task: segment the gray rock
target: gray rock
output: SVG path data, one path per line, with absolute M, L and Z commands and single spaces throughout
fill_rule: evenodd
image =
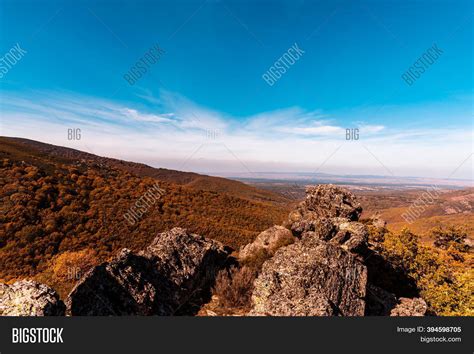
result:
M 158 235 L 147 249 L 137 254 L 125 249 L 111 262 L 95 267 L 83 276 L 70 293 L 66 302 L 69 314 L 76 315 L 173 315 L 183 306 L 194 297 L 208 290 L 218 271 L 226 260 L 228 253 L 220 242 L 209 240 L 195 234 L 191 234 L 180 228 L 176 228 Z
M 157 290 L 155 285 L 158 275 L 153 263 L 141 256 L 135 254 L 124 248 L 116 258 L 109 263 L 104 263 L 93 268 L 83 276 L 70 293 L 66 301 L 68 314 L 75 315 L 113 316 L 124 315 L 150 315 L 154 313 L 154 304 L 158 301 Z
M 310 237 L 318 239 L 324 241 L 328 241 L 332 239 L 336 235 L 339 230 L 338 225 L 338 220 L 335 218 L 317 218 L 309 220 L 310 219 L 304 220 L 309 226 L 310 224 L 309 231 L 307 226 L 302 227 L 301 230 L 303 230 L 301 234 L 301 238 Z M 349 220 L 346 219 L 342 219 L 341 223 Z
M 63 316 L 65 313 L 65 305 L 59 298 L 58 294 L 51 288 L 44 284 L 29 280 L 18 281 L 11 285 L 4 284 L 0 284 L 0 316 Z
M 252 297 L 253 306 L 249 315 L 296 316 L 327 316 L 331 315 L 354 316 L 364 316 L 367 275 L 366 267 L 353 256 L 342 248 L 314 238 L 307 238 L 279 250 L 275 254 L 273 258 L 265 262 L 259 275 L 254 283 L 254 289 Z
M 304 202 L 304 208 L 315 213 L 320 217 L 339 217 L 346 218 L 352 221 L 357 221 L 362 213 L 362 208 L 360 204 L 352 193 L 345 189 L 331 184 L 319 185 L 307 188 L 306 193 L 306 197 Z
M 273 255 L 277 249 L 283 246 L 293 243 L 295 239 L 290 230 L 281 226 L 276 226 L 276 225 L 260 233 L 253 242 L 241 248 L 239 254 L 239 258 L 242 260 L 252 257 L 263 251 L 269 255 Z
M 368 231 L 367 226 L 363 224 L 358 222 L 344 222 L 337 225 L 338 233 L 329 241 L 340 245 L 345 249 L 351 252 L 358 253 L 363 253 L 367 249 L 368 243 Z
M 344 249 L 357 254 L 363 254 L 366 250 L 368 246 L 368 230 L 365 224 L 357 222 L 351 222 L 343 218 L 324 218 L 314 221 L 315 226 L 314 231 L 304 231 L 300 238 L 303 240 L 315 239 L 328 242 L 332 244 L 341 246 Z
M 361 207 L 352 193 L 342 188 L 332 185 L 317 185 L 319 186 L 307 188 L 306 194 L 306 198 L 294 211 L 290 213 L 287 224 L 294 234 L 306 238 L 311 238 L 329 242 L 338 245 L 351 252 L 362 254 L 367 250 L 368 232 L 367 228 L 364 224 L 357 222 L 362 211 Z

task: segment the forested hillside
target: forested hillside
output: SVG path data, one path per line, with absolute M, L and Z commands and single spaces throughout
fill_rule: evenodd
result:
M 27 276 L 32 276 L 51 269 L 51 260 L 72 252 L 91 256 L 92 262 L 103 261 L 123 247 L 134 250 L 143 248 L 153 240 L 157 233 L 178 226 L 186 228 L 190 231 L 216 239 L 235 249 L 251 241 L 261 231 L 275 224 L 281 223 L 288 213 L 284 197 L 268 192 L 263 192 L 238 182 L 176 171 L 158 170 L 148 166 L 104 158 L 74 150 L 21 139 L 0 138 L 0 190 L 1 208 L 0 278 L 6 281 Z M 134 225 L 127 222 L 123 215 L 156 184 L 165 192 L 150 205 Z M 179 183 L 171 183 L 174 177 Z

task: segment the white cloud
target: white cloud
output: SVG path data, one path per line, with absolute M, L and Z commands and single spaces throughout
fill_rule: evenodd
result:
M 315 124 L 314 126 L 302 127 L 284 127 L 278 128 L 279 131 L 287 133 L 306 135 L 336 135 L 336 134 L 340 135 L 344 133 L 345 129 L 339 126 L 323 125 Z
M 172 113 L 158 114 L 160 115 L 154 114 L 147 114 L 141 113 L 134 109 L 126 108 L 125 108 L 120 111 L 126 116 L 134 120 L 143 122 L 164 123 L 172 123 L 173 121 L 174 114 Z
M 359 129 L 361 133 L 372 134 L 380 132 L 386 128 L 382 125 L 365 125 L 363 124 L 359 126 Z
M 351 173 L 387 175 L 386 167 L 396 175 L 408 175 L 432 177 L 447 177 L 472 151 L 472 130 L 457 127 L 447 128 L 430 127 L 425 129 L 415 128 L 405 129 L 373 123 L 363 123 L 359 118 L 349 123 L 320 111 L 309 112 L 297 107 L 267 112 L 239 119 L 202 106 L 173 93 L 162 92 L 158 100 L 149 93 L 143 96 L 160 103 L 153 109 L 145 109 L 139 105 L 133 105 L 77 95 L 52 93 L 32 93 L 26 97 L 2 92 L 2 124 L 1 135 L 23 137 L 91 152 L 95 154 L 146 163 L 159 167 L 215 173 L 223 172 L 274 171 L 313 171 L 343 174 Z M 472 178 L 472 161 L 467 161 L 452 178 Z M 360 141 L 345 141 L 345 128 L 360 128 Z M 83 138 L 79 141 L 67 141 L 68 128 L 81 128 Z M 384 121 L 398 121 L 396 117 Z

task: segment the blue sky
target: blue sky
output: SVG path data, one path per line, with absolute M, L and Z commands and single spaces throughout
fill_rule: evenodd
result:
M 2 99 L 2 135 L 22 136 L 56 144 L 91 150 L 95 153 L 146 162 L 152 165 L 214 173 L 244 170 L 315 170 L 324 163 L 321 172 L 386 174 L 447 177 L 472 153 L 473 7 L 470 1 L 95 1 L 21 1 L 1 0 L 0 53 L 6 53 L 17 43 L 28 53 L 0 79 Z M 134 86 L 129 85 L 122 76 L 156 43 L 166 52 Z M 305 52 L 272 87 L 261 76 L 295 43 Z M 400 76 L 434 43 L 444 52 L 410 87 Z M 77 142 L 68 141 L 64 132 L 70 126 L 83 130 L 83 138 Z M 453 177 L 472 178 L 472 156 Z M 360 128 L 360 142 L 346 142 L 345 128 Z M 218 131 L 213 140 L 209 141 L 209 131 Z

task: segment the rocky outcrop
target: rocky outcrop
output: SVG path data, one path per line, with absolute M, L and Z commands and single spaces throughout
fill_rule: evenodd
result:
M 314 238 L 329 242 L 334 245 L 338 245 L 351 252 L 360 254 L 364 254 L 367 248 L 368 234 L 367 228 L 364 224 L 357 222 L 351 222 L 343 218 L 325 218 L 312 220 L 314 226 L 314 231 L 306 231 L 301 234 L 301 239 Z
M 11 285 L 4 284 L 0 284 L 0 316 L 63 316 L 65 313 L 65 305 L 59 298 L 58 294 L 52 289 L 46 285 L 38 283 L 34 281 L 26 280 L 18 281 Z
M 111 262 L 97 266 L 84 275 L 71 292 L 66 302 L 68 311 L 71 315 L 173 315 L 183 306 L 194 297 L 209 289 L 217 272 L 222 266 L 228 254 L 221 243 L 190 233 L 180 228 L 176 228 L 158 235 L 147 249 L 137 254 L 125 249 Z
M 95 267 L 85 274 L 72 290 L 66 301 L 67 308 L 70 315 L 93 315 L 97 316 L 126 315 L 153 315 L 153 306 L 158 296 L 154 281 L 157 275 L 152 263 L 147 259 L 132 253 L 124 248 L 117 257 L 109 263 L 105 263 Z
M 307 188 L 305 200 L 297 206 L 296 210 L 290 213 L 287 224 L 294 234 L 302 238 L 308 237 L 317 238 L 323 241 L 329 241 L 334 244 L 340 245 L 347 250 L 356 253 L 363 254 L 367 248 L 368 234 L 367 227 L 363 224 L 357 222 L 362 211 L 360 204 L 356 201 L 355 196 L 350 192 L 342 188 L 332 185 L 317 185 L 319 186 Z
M 421 298 L 400 298 L 397 305 L 391 311 L 390 316 L 425 316 L 427 309 L 427 305 L 425 301 Z
M 262 270 L 254 284 L 255 289 L 252 296 L 253 308 L 250 315 L 297 316 L 315 316 L 332 315 L 355 316 L 364 314 L 365 304 L 364 300 L 367 276 L 365 266 L 356 259 L 353 255 L 339 247 L 317 239 L 307 238 L 277 251 L 273 258 L 264 263 Z
M 284 227 L 276 225 L 260 233 L 253 242 L 240 249 L 239 255 L 239 259 L 244 260 L 253 257 L 257 256 L 259 253 L 264 252 L 268 255 L 273 255 L 278 248 L 285 246 L 294 242 L 296 238 L 292 235 L 291 231 Z
M 352 193 L 332 185 L 320 185 L 307 189 L 305 200 L 289 215 L 288 226 L 299 239 L 294 244 L 282 248 L 275 253 L 274 257 L 264 263 L 261 272 L 255 281 L 252 299 L 254 305 L 249 315 L 304 316 L 328 316 L 332 315 L 351 316 L 362 316 L 365 312 L 365 301 L 367 277 L 367 268 L 352 252 L 362 252 L 367 246 L 368 231 L 365 225 L 357 222 L 362 210 Z
M 254 241 L 241 249 L 239 253 L 240 266 L 253 258 L 252 278 L 245 284 L 251 284 L 254 277 L 251 309 L 248 315 L 259 316 L 358 316 L 368 315 L 401 316 L 424 316 L 428 307 L 405 274 L 385 260 L 376 247 L 368 245 L 368 227 L 358 220 L 362 209 L 351 192 L 329 184 L 307 188 L 306 198 L 289 216 L 287 227 L 274 226 L 260 233 Z M 64 305 L 54 291 L 48 286 L 31 281 L 23 281 L 10 285 L 0 284 L 0 315 L 65 315 L 82 315 L 116 316 L 121 315 L 168 315 L 187 314 L 200 308 L 214 283 L 217 273 L 230 259 L 235 262 L 221 243 L 186 231 L 180 228 L 175 228 L 170 231 L 159 234 L 147 248 L 139 253 L 124 249 L 112 260 L 99 265 L 88 271 L 73 288 Z M 247 286 L 245 295 L 251 294 Z M 247 311 L 248 302 L 242 314 Z
M 308 188 L 306 197 L 289 216 L 287 225 L 298 238 L 294 244 L 279 249 L 274 256 L 263 264 L 261 272 L 255 281 L 252 299 L 253 305 L 249 315 L 296 316 L 344 316 L 421 314 L 427 309 L 422 299 L 397 298 L 394 294 L 368 282 L 370 270 L 387 268 L 384 264 L 374 267 L 375 261 L 384 260 L 368 248 L 368 229 L 365 224 L 358 222 L 362 209 L 351 192 L 333 185 L 321 185 Z M 377 271 L 372 279 L 380 283 Z M 369 271 L 366 263 L 367 259 L 371 259 Z M 381 221 L 376 224 L 384 227 L 385 223 Z
M 313 187 L 308 187 L 306 191 L 306 198 L 289 216 L 288 223 L 292 231 L 296 234 L 301 234 L 306 231 L 315 231 L 316 227 L 315 222 L 321 219 L 330 218 L 343 218 L 349 221 L 357 221 L 362 213 L 362 207 L 353 194 L 342 188 L 330 184 L 326 185 L 320 185 Z

